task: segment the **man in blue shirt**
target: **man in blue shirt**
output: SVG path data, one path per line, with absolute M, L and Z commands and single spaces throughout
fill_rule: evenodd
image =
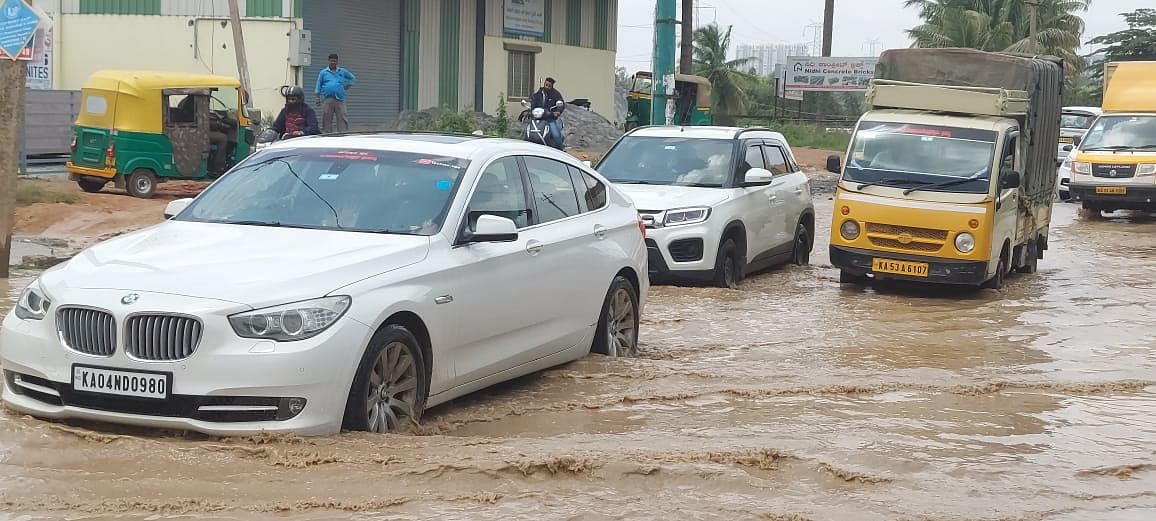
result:
M 322 132 L 327 134 L 333 132 L 335 127 L 337 131 L 342 132 L 348 131 L 347 111 L 345 106 L 346 90 L 352 87 L 356 81 L 356 77 L 346 69 L 338 66 L 338 54 L 330 54 L 328 58 L 328 67 L 320 71 L 317 80 L 315 91 L 319 102 L 323 106 L 322 124 L 321 122 Z

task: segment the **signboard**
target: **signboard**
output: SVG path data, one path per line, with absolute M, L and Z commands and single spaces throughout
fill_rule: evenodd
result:
M 865 91 L 873 77 L 878 58 L 874 57 L 856 58 L 822 57 L 789 57 L 787 60 L 785 90 L 806 91 Z
M 26 65 L 26 86 L 31 89 L 44 90 L 53 90 L 52 63 L 52 28 L 38 31 L 31 43 L 35 44 L 34 51 L 31 59 Z
M 41 24 L 41 15 L 23 0 L 4 0 L 0 5 L 0 49 L 6 59 L 29 60 L 33 57 L 30 52 L 25 59 L 25 50 Z
M 542 38 L 545 34 L 545 0 L 504 0 L 504 32 L 507 33 Z
M 786 69 L 783 65 L 779 64 L 776 67 L 777 82 L 776 80 L 777 93 L 777 97 L 792 100 L 799 101 L 803 100 L 803 91 L 794 89 L 788 90 L 785 88 L 786 82 Z

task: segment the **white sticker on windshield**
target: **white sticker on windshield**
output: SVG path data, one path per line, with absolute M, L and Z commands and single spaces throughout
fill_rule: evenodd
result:
M 922 136 L 920 140 L 926 142 L 930 142 L 934 141 L 934 138 L 929 136 Z
M 673 145 L 668 145 L 663 148 L 666 150 L 676 150 L 677 147 Z
M 319 176 L 319 180 L 334 180 L 339 178 L 339 174 L 323 174 Z

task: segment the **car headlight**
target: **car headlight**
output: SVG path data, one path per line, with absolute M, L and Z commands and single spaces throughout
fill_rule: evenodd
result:
M 1074 173 L 1084 175 L 1091 175 L 1092 171 L 1090 163 L 1084 162 L 1073 162 L 1071 168 Z
M 18 318 L 26 320 L 41 320 L 45 318 L 52 303 L 39 284 L 39 279 L 30 284 L 22 293 L 15 306 L 15 314 Z
M 853 220 L 845 220 L 840 227 L 840 234 L 842 238 L 848 241 L 854 241 L 859 237 L 861 230 L 859 224 Z
M 962 232 L 957 235 L 955 239 L 955 246 L 958 251 L 965 254 L 972 252 L 975 247 L 975 240 L 973 235 L 966 232 Z
M 1156 164 L 1141 164 L 1137 166 L 1136 175 L 1151 175 L 1156 174 Z
M 347 296 L 335 296 L 294 303 L 229 316 L 229 321 L 237 335 L 246 338 L 253 338 L 280 341 L 295 341 L 310 338 L 319 334 L 335 323 L 350 308 L 351 298 Z
M 667 211 L 664 220 L 664 226 L 674 226 L 694 224 L 705 222 L 710 217 L 710 208 L 702 207 L 704 208 L 687 208 Z

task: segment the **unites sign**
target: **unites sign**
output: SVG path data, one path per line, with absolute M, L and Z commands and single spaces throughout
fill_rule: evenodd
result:
M 866 91 L 873 76 L 878 59 L 874 57 L 852 58 L 825 57 L 790 57 L 786 60 L 784 90 L 807 91 Z

